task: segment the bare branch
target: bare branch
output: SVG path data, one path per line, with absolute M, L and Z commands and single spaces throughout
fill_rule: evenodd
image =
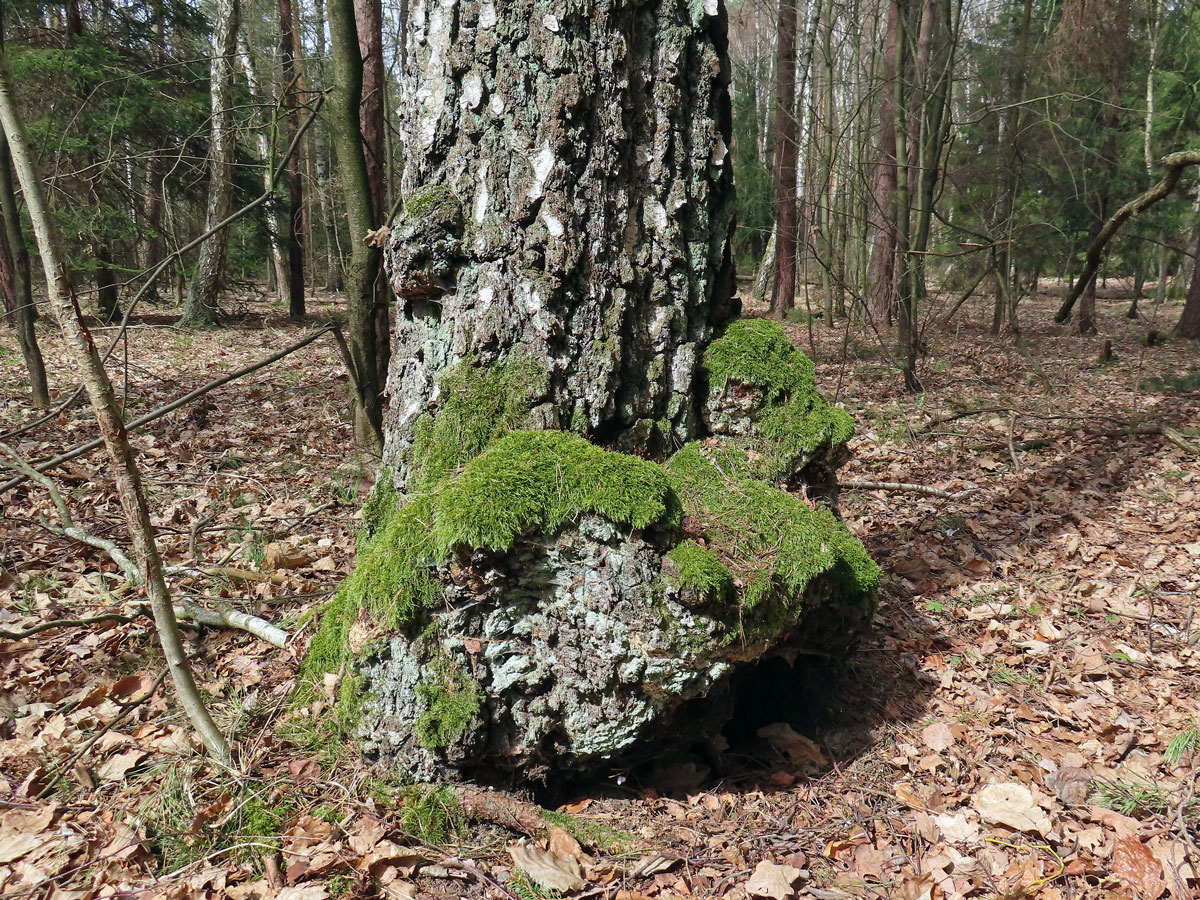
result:
M 878 490 L 915 493 L 940 499 L 955 500 L 964 499 L 975 492 L 971 489 L 955 492 L 950 492 L 940 489 L 913 483 L 864 481 L 858 480 L 843 480 L 838 482 L 839 488 L 851 490 Z
M 1161 180 L 1150 189 L 1121 207 L 1109 218 L 1088 248 L 1084 270 L 1064 300 L 1054 318 L 1060 324 L 1068 319 L 1074 305 L 1098 270 L 1104 248 L 1128 219 L 1136 216 L 1169 195 L 1179 182 L 1183 169 L 1193 165 L 1200 165 L 1200 148 L 1173 153 L 1162 159 L 1166 170 Z
M 126 431 L 131 432 L 195 400 L 213 390 L 265 367 L 304 347 L 326 332 L 334 329 L 335 325 L 327 325 L 272 355 L 214 380 L 126 424 Z M 39 474 L 103 446 L 103 438 L 97 438 L 34 466 Z M 22 474 L 0 485 L 0 495 L 24 482 L 32 476 L 22 469 Z

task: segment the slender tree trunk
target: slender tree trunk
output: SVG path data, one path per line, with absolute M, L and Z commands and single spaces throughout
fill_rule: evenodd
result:
M 327 132 L 323 129 L 314 128 L 312 132 L 315 149 L 315 164 L 321 221 L 325 244 L 326 263 L 325 289 L 332 292 L 340 292 L 343 288 L 341 256 L 338 251 L 338 239 L 336 235 L 333 208 L 334 204 L 331 197 L 332 187 L 329 181 L 330 161 L 330 144 Z M 326 84 L 324 62 L 326 51 L 324 27 L 318 27 L 315 32 L 315 38 L 317 89 L 323 90 Z M 319 22 L 326 22 L 324 0 L 314 0 L 315 19 Z
M 236 43 L 239 13 L 237 0 L 217 0 L 210 69 L 211 87 L 211 133 L 209 153 L 210 181 L 208 191 L 205 224 L 206 230 L 224 220 L 232 210 L 235 139 L 233 124 L 234 65 L 237 49 Z M 228 228 L 222 228 L 201 245 L 199 262 L 192 280 L 181 323 L 185 325 L 217 324 L 220 312 L 218 296 L 225 269 L 229 232 Z
M 366 236 L 374 227 L 371 187 L 360 127 L 360 112 L 363 82 L 363 61 L 360 50 L 353 0 L 328 0 L 333 76 L 333 90 L 330 100 L 330 128 L 337 155 L 346 203 L 350 240 L 350 258 L 345 273 L 349 348 L 354 370 L 352 382 L 356 445 L 362 453 L 377 456 L 382 453 L 383 406 L 382 401 L 382 374 L 378 367 L 375 312 L 375 284 L 380 262 L 379 250 L 365 243 Z
M 894 210 L 897 270 L 897 322 L 898 326 L 897 347 L 906 390 L 916 392 L 922 389 L 916 373 L 919 334 L 917 330 L 915 274 L 910 253 L 910 194 L 913 183 L 912 168 L 909 164 L 908 129 L 908 94 L 904 74 L 907 69 L 909 22 L 908 0 L 897 0 L 896 56 L 898 77 L 893 80 L 892 106 L 895 123 L 896 145 L 896 159 L 905 163 L 897 166 L 897 180 L 893 199 Z
M 97 249 L 97 264 L 95 270 L 95 280 L 97 291 L 97 308 L 100 321 L 107 323 L 119 318 L 120 312 L 118 302 L 119 290 L 115 274 L 106 261 L 110 255 L 108 248 L 102 246 Z
M 6 287 L 11 286 L 11 295 L 6 290 L 5 301 L 7 309 L 11 297 L 11 311 L 17 338 L 30 380 L 32 402 L 36 408 L 49 408 L 49 392 L 43 359 L 37 342 L 35 329 L 36 309 L 32 295 L 30 264 L 22 231 L 13 180 L 7 139 L 0 128 L 0 241 L 5 245 L 0 251 L 9 270 L 4 279 Z M 0 51 L 3 46 L 3 35 L 0 29 Z
M 771 312 L 782 319 L 794 306 L 796 287 L 797 231 L 797 158 L 798 154 L 796 100 L 796 47 L 797 17 L 796 0 L 779 0 L 776 69 L 775 154 L 776 240 L 775 275 L 771 301 Z
M 1192 340 L 1200 339 L 1200 250 L 1194 255 L 1191 279 L 1185 300 L 1185 304 L 1180 318 L 1173 331 L 1176 336 Z
M 881 101 L 879 108 L 880 127 L 879 144 L 871 201 L 872 246 L 868 279 L 868 295 L 876 317 L 890 319 L 897 300 L 896 255 L 896 209 L 895 196 L 898 174 L 898 154 L 894 109 L 895 83 L 898 79 L 897 52 L 898 0 L 883 0 L 888 10 L 887 30 L 883 50 L 883 68 L 880 80 Z
M 288 263 L 284 247 L 285 226 L 280 213 L 278 197 L 274 196 L 266 203 L 265 215 L 271 264 L 278 296 L 290 296 Z M 253 38 L 247 22 L 244 31 L 239 33 L 238 42 L 243 69 L 251 96 L 264 106 L 270 103 L 272 98 L 268 97 L 258 76 L 257 62 L 254 55 Z M 271 142 L 265 122 L 260 124 L 255 133 L 258 151 L 264 167 L 263 178 L 265 188 L 272 189 L 272 179 L 274 164 Z
M 301 160 L 298 152 L 288 162 L 288 230 L 285 243 L 287 249 L 289 313 L 292 320 L 301 320 L 305 314 L 303 198 Z M 280 46 L 288 140 L 290 144 L 299 129 L 298 80 L 299 71 L 296 62 L 296 36 L 294 31 L 292 0 L 278 0 L 280 28 Z
M 386 224 L 388 187 L 389 183 L 385 134 L 385 102 L 386 82 L 383 53 L 381 0 L 354 0 L 359 49 L 363 66 L 363 82 L 360 121 L 368 180 L 371 191 L 372 221 L 374 228 Z M 386 275 L 380 266 L 374 283 L 372 315 L 374 324 L 377 370 L 384 374 L 389 366 L 391 340 L 389 316 L 390 296 Z
M 21 185 L 43 265 L 49 299 L 92 406 L 111 461 L 111 469 L 138 565 L 150 599 L 159 640 L 184 710 L 210 753 L 222 763 L 229 763 L 230 754 L 226 742 L 205 707 L 194 680 L 182 642 L 134 456 L 115 395 L 89 331 L 83 324 L 82 316 L 50 214 L 44 200 L 42 186 L 12 101 L 7 65 L 0 50 L 0 122 L 8 138 L 12 158 Z

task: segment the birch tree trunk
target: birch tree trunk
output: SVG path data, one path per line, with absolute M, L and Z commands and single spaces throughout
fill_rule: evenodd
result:
M 725 9 L 719 0 L 605 0 L 561 14 L 529 1 L 429 0 L 413 4 L 408 24 L 408 63 L 402 82 L 405 144 L 402 189 L 407 204 L 390 232 L 385 256 L 397 302 L 385 459 L 403 485 L 420 417 L 440 409 L 438 375 L 464 359 L 486 364 L 520 353 L 538 363 L 534 419 L 541 428 L 568 428 L 620 449 L 657 455 L 701 432 L 699 358 L 712 333 L 736 311 L 730 238 L 735 208 L 729 147 L 731 124 Z
M 779 0 L 777 30 L 775 136 L 776 251 L 775 272 L 771 301 L 771 312 L 782 318 L 794 307 L 797 276 L 796 269 L 798 236 L 797 177 L 798 154 L 796 102 L 796 47 L 797 15 L 796 0 Z
M 272 267 L 279 297 L 290 296 L 289 270 L 283 244 L 284 226 L 280 213 L 278 200 L 273 196 L 265 205 L 269 249 Z M 264 106 L 273 101 L 266 94 L 258 76 L 258 66 L 254 55 L 253 40 L 247 25 L 246 34 L 239 34 L 238 45 L 243 69 L 251 96 Z M 264 187 L 272 190 L 274 162 L 268 129 L 265 125 L 255 130 L 257 147 L 264 166 Z
M 234 65 L 237 52 L 238 9 L 237 0 L 217 0 L 210 67 L 211 89 L 211 133 L 209 155 L 210 180 L 206 208 L 205 229 L 209 229 L 229 216 L 232 206 L 235 139 L 233 120 Z M 224 273 L 228 242 L 228 228 L 222 228 L 201 245 L 199 262 L 192 280 L 181 323 L 185 325 L 217 324 L 219 313 L 218 295 Z

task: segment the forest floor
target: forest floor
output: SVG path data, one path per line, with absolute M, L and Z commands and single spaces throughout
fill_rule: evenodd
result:
M 1198 348 L 1178 341 L 1146 348 L 1147 322 L 1123 319 L 1126 301 L 1102 299 L 1100 338 L 1051 324 L 1056 297 L 1025 301 L 1022 340 L 987 335 L 982 310 L 927 333 L 922 396 L 905 395 L 885 350 L 865 329 L 831 331 L 819 322 L 787 326 L 816 361 L 819 385 L 853 414 L 860 428 L 843 479 L 917 483 L 955 495 L 845 489 L 840 510 L 886 572 L 875 626 L 844 670 L 813 666 L 811 692 L 778 700 L 766 721 L 747 721 L 717 775 L 695 762 L 580 787 L 559 802 L 586 851 L 584 896 L 631 900 L 680 897 L 897 897 L 1192 898 L 1200 888 L 1200 694 L 1195 607 L 1200 578 L 1200 388 L 1173 380 L 1200 369 Z M 318 746 L 289 724 L 290 692 L 319 608 L 353 564 L 357 509 L 370 483 L 349 452 L 345 374 L 332 341 L 325 338 L 158 421 L 134 437 L 167 564 L 201 565 L 211 574 L 175 580 L 178 589 L 207 604 L 223 598 L 293 632 L 284 651 L 237 631 L 187 631 L 187 645 L 216 718 L 237 747 L 238 771 L 217 771 L 198 755 L 163 673 L 148 619 L 59 627 L 0 645 L 0 895 L 50 897 L 294 898 L 486 896 L 525 900 L 546 895 L 512 873 L 508 834 L 495 825 L 464 827 L 438 813 L 439 796 L 397 788 L 343 747 Z M 0 499 L 0 628 L 12 634 L 47 620 L 132 612 L 136 598 L 103 554 L 38 526 L 54 512 L 44 489 L 25 485 Z M 161 322 L 132 326 L 109 367 L 132 417 L 293 342 L 305 332 L 262 298 L 245 300 L 246 319 L 224 330 L 184 332 Z M 56 474 L 81 529 L 120 541 L 121 513 L 97 453 L 70 462 Z M 77 406 L 12 442 L 26 458 L 42 458 L 93 436 L 88 409 Z M 11 330 L 0 329 L 0 431 L 29 421 L 21 363 Z M 51 322 L 38 327 L 56 397 L 74 380 Z M 314 323 L 335 308 L 327 297 L 312 304 Z M 559 856 L 579 847 L 556 833 Z M 1107 338 L 1116 359 L 1096 361 Z M 1179 311 L 1162 311 L 1163 332 Z

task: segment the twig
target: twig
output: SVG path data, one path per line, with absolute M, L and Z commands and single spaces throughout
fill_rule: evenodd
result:
M 1012 412 L 1010 419 L 1008 438 L 1008 447 L 1014 468 L 1014 473 L 1020 473 L 1021 466 L 1014 443 L 1014 436 L 1015 426 L 1017 419 L 1017 413 Z
M 963 499 L 975 492 L 972 488 L 956 492 L 951 492 L 940 489 L 913 483 L 864 481 L 858 480 L 842 480 L 838 482 L 839 488 L 851 490 L 880 490 L 900 492 L 909 492 L 941 499 L 956 500 Z
M 214 380 L 128 423 L 125 430 L 131 432 L 189 403 L 215 389 L 267 366 L 306 346 L 325 333 L 333 329 L 333 325 L 327 325 L 272 355 Z M 42 473 L 102 446 L 103 438 L 97 438 L 34 466 L 37 472 Z M 0 486 L 0 495 L 23 483 L 31 477 L 26 471 Z
M 0 450 L 10 457 L 12 466 L 30 479 L 46 488 L 49 492 L 62 526 L 55 526 L 39 516 L 42 526 L 55 533 L 70 537 L 92 547 L 103 550 L 121 569 L 130 585 L 141 585 L 143 581 L 139 568 L 115 542 L 85 532 L 75 526 L 70 510 L 53 481 L 46 475 L 37 471 L 10 446 L 0 441 Z M 173 604 L 176 617 L 209 627 L 227 627 L 245 631 L 281 649 L 285 648 L 289 637 L 286 632 L 262 618 L 237 611 L 224 603 L 215 611 L 200 606 L 190 599 L 185 599 L 181 602 Z
M 289 637 L 287 632 L 262 618 L 235 610 L 228 603 L 221 603 L 215 611 L 200 606 L 190 599 L 185 599 L 175 606 L 176 615 L 182 620 L 187 620 L 199 625 L 214 627 L 226 627 L 244 631 L 281 649 L 286 648 Z
M 59 619 L 46 621 L 20 632 L 14 632 L 4 629 L 0 629 L 0 638 L 13 641 L 18 641 L 45 631 L 60 628 L 81 627 L 104 622 L 129 623 L 140 617 L 150 615 L 147 607 L 138 607 L 136 612 L 131 614 L 109 613 L 78 619 Z

